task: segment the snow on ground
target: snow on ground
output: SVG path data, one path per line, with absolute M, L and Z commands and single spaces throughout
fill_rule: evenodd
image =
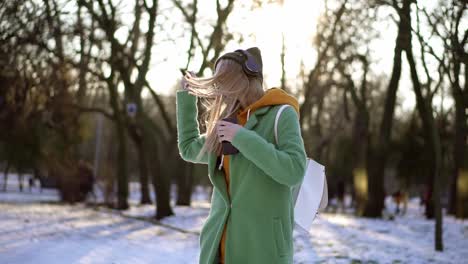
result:
M 152 217 L 155 209 L 153 205 L 137 206 L 138 198 L 138 184 L 132 184 L 130 201 L 133 206 L 120 214 L 110 210 L 94 209 L 81 204 L 71 206 L 59 204 L 57 194 L 54 190 L 44 189 L 41 194 L 36 187 L 30 192 L 19 193 L 16 179 L 11 175 L 7 193 L 0 192 L 0 263 L 16 264 L 41 263 L 198 263 L 198 235 L 209 212 L 209 196 L 204 189 L 197 187 L 194 193 L 192 207 L 174 206 L 175 215 L 161 221 L 162 225 L 135 219 L 135 217 Z M 433 238 L 434 222 L 423 219 L 417 200 L 411 200 L 407 214 L 392 221 L 358 218 L 348 214 L 338 214 L 324 213 L 318 217 L 309 233 L 296 229 L 294 233 L 294 242 L 295 248 L 294 263 L 465 263 L 468 258 L 468 223 L 449 217 L 444 217 L 444 252 L 436 253 L 433 249 Z M 180 233 L 177 228 L 189 231 Z

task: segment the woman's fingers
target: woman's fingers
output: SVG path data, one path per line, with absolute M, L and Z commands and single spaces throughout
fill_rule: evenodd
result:
M 226 128 L 229 123 L 221 120 L 222 121 L 218 121 L 216 125 L 218 131 L 219 130 Z
M 220 120 L 216 123 L 216 129 L 218 137 L 218 138 L 220 142 L 225 140 L 227 141 L 231 141 L 233 137 L 233 136 L 238 128 L 237 127 L 238 125 L 226 121 Z
M 219 120 L 216 124 L 216 129 L 218 137 L 219 142 L 222 142 L 224 140 L 225 136 L 227 130 L 225 129 L 227 128 L 226 123 L 229 123 L 222 120 Z
M 221 125 L 225 126 L 225 125 L 230 123 L 223 120 L 219 120 L 218 123 L 217 121 L 218 125 L 222 126 Z

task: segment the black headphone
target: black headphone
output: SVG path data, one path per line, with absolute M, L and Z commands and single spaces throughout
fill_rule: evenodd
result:
M 218 62 L 222 59 L 230 59 L 235 61 L 239 63 L 242 67 L 244 72 L 249 76 L 254 77 L 259 77 L 263 79 L 261 66 L 257 63 L 254 57 L 247 51 L 242 49 L 239 49 L 233 52 L 227 53 L 220 57 L 216 60 L 214 69 L 216 69 Z

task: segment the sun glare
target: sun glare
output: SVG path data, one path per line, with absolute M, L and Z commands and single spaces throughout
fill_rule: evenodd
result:
M 313 44 L 313 38 L 316 32 L 318 18 L 324 7 L 322 2 L 318 1 L 292 0 L 285 0 L 281 3 L 264 4 L 261 8 L 251 10 L 240 2 L 235 7 L 227 22 L 228 31 L 235 34 L 242 34 L 242 42 L 232 41 L 227 44 L 223 52 L 231 51 L 236 49 L 256 46 L 261 49 L 263 58 L 265 82 L 266 87 L 277 87 L 281 85 L 282 68 L 281 57 L 284 40 L 285 60 L 285 70 L 288 89 L 294 92 L 301 87 L 302 81 L 300 74 L 302 64 L 306 72 L 313 68 L 316 58 L 316 48 Z M 173 89 L 177 87 L 180 76 L 179 68 L 184 67 L 186 63 L 186 50 L 188 46 L 188 40 L 183 38 L 174 43 L 160 43 L 156 45 L 151 68 L 147 76 L 149 82 L 157 93 L 167 95 L 173 93 Z M 393 59 L 389 50 L 393 50 L 395 30 L 390 22 L 380 24 L 381 30 L 387 32 L 370 45 L 372 54 L 376 61 L 373 65 L 373 71 L 379 74 L 388 74 Z M 402 110 L 407 111 L 414 108 L 415 102 L 408 76 L 403 75 L 401 80 L 402 86 L 399 90 L 399 95 L 402 99 Z M 200 10 L 204 10 L 207 16 L 211 17 L 216 15 L 206 10 L 211 10 L 211 2 L 204 1 L 200 3 Z M 191 70 L 197 70 L 201 63 L 199 55 L 194 57 L 190 66 Z
M 243 41 L 239 43 L 230 42 L 225 46 L 226 51 L 257 46 L 261 49 L 264 65 L 265 82 L 268 87 L 279 86 L 281 78 L 281 57 L 284 35 L 286 75 L 288 85 L 294 90 L 299 83 L 298 75 L 302 63 L 308 68 L 312 67 L 316 56 L 312 43 L 312 38 L 316 29 L 316 20 L 323 6 L 313 1 L 283 1 L 283 4 L 274 3 L 265 5 L 261 8 L 251 11 L 241 6 L 236 6 L 228 21 L 228 30 L 232 32 L 241 32 Z M 180 49 L 186 46 L 178 45 L 176 50 L 171 46 L 166 47 L 167 52 L 161 52 L 161 47 L 156 54 L 167 54 L 170 59 L 160 63 L 154 63 L 148 75 L 148 79 L 157 92 L 163 94 L 170 94 L 180 76 L 178 69 L 184 64 L 180 60 L 185 57 L 185 51 Z M 197 60 L 194 59 L 193 67 L 198 67 Z M 209 3 L 204 1 L 199 5 L 208 5 Z
M 298 75 L 302 62 L 306 68 L 311 68 L 316 57 L 312 44 L 312 39 L 316 29 L 316 24 L 317 18 L 321 10 L 321 5 L 314 4 L 314 1 L 283 1 L 283 4 L 276 3 L 263 5 L 263 7 L 247 14 L 234 14 L 232 26 L 233 30 L 240 32 L 244 32 L 245 41 L 242 43 L 231 43 L 226 49 L 233 49 L 239 46 L 245 47 L 258 46 L 262 51 L 264 63 L 264 72 L 266 85 L 270 87 L 280 85 L 281 75 L 281 55 L 283 47 L 283 38 L 284 36 L 285 59 L 285 64 L 287 80 L 288 85 L 293 89 L 298 83 Z

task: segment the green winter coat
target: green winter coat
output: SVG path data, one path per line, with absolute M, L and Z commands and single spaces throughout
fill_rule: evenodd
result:
M 176 96 L 178 146 L 181 157 L 186 161 L 208 165 L 208 175 L 213 187 L 210 212 L 202 229 L 199 240 L 200 246 L 199 264 L 217 264 L 219 245 L 224 225 L 227 220 L 225 255 L 225 264 L 268 264 L 293 263 L 293 246 L 294 208 L 292 198 L 291 187 L 302 181 L 306 166 L 306 153 L 301 135 L 297 111 L 288 106 L 282 113 L 278 123 L 278 131 L 279 145 L 274 145 L 274 121 L 279 105 L 264 106 L 251 113 L 247 122 L 235 135 L 231 143 L 241 152 L 230 156 L 230 200 L 227 191 L 223 171 L 216 168 L 218 157 L 212 153 L 205 154 L 201 160 L 194 160 L 204 143 L 206 134 L 199 135 L 197 98 L 184 90 L 178 90 Z

